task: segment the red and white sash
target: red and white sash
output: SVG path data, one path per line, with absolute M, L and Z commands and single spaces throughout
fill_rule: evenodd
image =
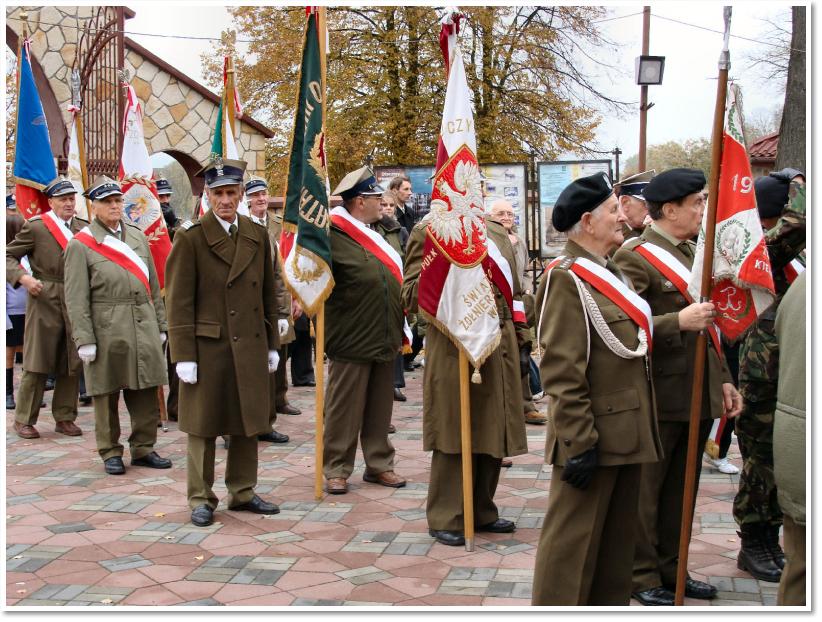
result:
M 42 215 L 41 219 L 44 225 L 65 252 L 67 244 L 74 236 L 70 229 L 66 225 L 64 221 L 56 216 L 52 210 L 50 210 Z
M 786 265 L 784 269 L 784 273 L 787 279 L 789 284 L 792 284 L 797 277 L 803 272 L 804 272 L 806 268 L 799 260 L 800 259 L 794 258 L 790 263 Z
M 489 262 L 492 280 L 498 287 L 505 298 L 508 305 L 512 312 L 513 322 L 527 323 L 524 304 L 521 300 L 514 300 L 513 295 L 513 273 L 511 265 L 501 252 L 494 241 L 489 237 L 486 238 Z
M 401 257 L 380 234 L 369 228 L 363 223 L 355 218 L 343 207 L 337 206 L 331 210 L 331 222 L 378 259 L 389 271 L 401 286 L 403 281 L 403 267 Z M 411 345 L 412 333 L 404 316 L 403 325 L 403 347 Z
M 111 235 L 107 234 L 101 243 L 97 243 L 88 226 L 75 235 L 75 239 L 94 251 L 108 259 L 133 275 L 143 284 L 151 299 L 151 291 L 149 281 L 149 270 L 143 259 L 136 254 L 134 250 L 125 243 Z
M 648 242 L 643 242 L 632 249 L 642 256 L 656 269 L 673 284 L 689 304 L 694 302 L 688 290 L 688 284 L 691 278 L 691 270 L 667 250 L 655 244 Z M 708 334 L 721 361 L 723 356 L 718 329 L 714 324 L 708 328 Z

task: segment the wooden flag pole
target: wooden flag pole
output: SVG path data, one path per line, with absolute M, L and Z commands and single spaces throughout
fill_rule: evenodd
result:
M 168 423 L 168 417 L 163 386 L 164 385 L 157 385 L 157 395 L 158 401 L 160 422 L 161 422 L 163 433 L 168 431 L 167 421 Z
M 696 490 L 696 477 L 699 429 L 701 415 L 707 341 L 706 330 L 699 332 L 696 343 L 693 384 L 691 399 L 686 465 L 675 598 L 674 604 L 680 607 L 683 603 L 687 571 L 688 553 L 692 529 L 693 512 Z M 717 204 L 726 102 L 728 75 L 730 64 L 730 57 L 728 49 L 728 37 L 730 25 L 731 6 L 724 8 L 725 22 L 725 44 L 719 60 L 719 70 L 712 135 L 712 160 L 709 182 L 708 211 L 705 223 L 705 242 L 700 294 L 700 302 L 709 302 L 712 283 Z
M 89 189 L 89 184 L 87 167 L 85 150 L 84 129 L 81 116 L 81 109 L 79 109 L 74 116 L 78 145 L 82 184 L 85 190 Z M 90 221 L 92 214 L 90 200 L 85 197 L 86 211 L 86 216 Z
M 460 350 L 459 357 L 460 401 L 460 416 L 462 460 L 463 506 L 465 549 L 469 552 L 474 552 L 473 474 L 472 455 L 472 442 L 470 412 L 470 384 L 468 361 L 466 354 Z
M 324 353 L 324 305 L 321 305 L 316 316 L 316 345 L 315 378 L 316 382 L 315 399 L 316 403 L 315 426 L 315 499 L 320 502 L 323 492 L 323 463 L 324 441 L 324 369 L 323 365 Z
M 235 78 L 235 70 L 233 57 L 229 55 L 226 70 L 226 83 L 224 86 L 224 111 L 227 121 L 226 125 L 229 127 L 236 145 L 237 139 L 235 129 L 235 102 L 234 98 Z M 225 133 L 223 136 L 223 157 L 227 157 L 226 151 L 227 147 Z

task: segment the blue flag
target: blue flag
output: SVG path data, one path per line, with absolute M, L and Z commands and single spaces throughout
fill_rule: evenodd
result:
M 34 79 L 27 46 L 23 45 L 18 64 L 19 78 L 17 125 L 15 136 L 15 153 L 13 173 L 19 191 L 21 186 L 40 191 L 58 175 L 53 158 L 46 119 L 40 97 Z M 22 203 L 18 199 L 18 205 L 24 217 L 28 218 L 35 214 L 27 213 L 36 209 L 30 202 Z

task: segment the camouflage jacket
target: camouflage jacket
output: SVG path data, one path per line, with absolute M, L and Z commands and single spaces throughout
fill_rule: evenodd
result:
M 774 329 L 774 322 L 778 306 L 790 284 L 785 273 L 786 266 L 795 258 L 802 260 L 806 242 L 806 191 L 803 185 L 792 181 L 789 192 L 789 202 L 776 225 L 766 232 L 765 237 L 773 274 L 776 294 L 776 300 L 760 317 L 743 339 L 739 354 L 739 388 L 744 398 L 750 401 L 775 400 L 778 373 L 779 351 Z

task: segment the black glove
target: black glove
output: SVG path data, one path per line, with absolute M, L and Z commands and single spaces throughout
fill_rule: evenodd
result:
M 588 486 L 593 476 L 598 463 L 596 445 L 588 450 L 577 456 L 568 459 L 562 473 L 561 480 L 567 482 L 572 486 L 581 490 L 585 490 Z
M 529 372 L 530 361 L 531 345 L 527 344 L 520 347 L 520 370 L 521 376 L 526 376 Z
M 779 171 L 770 172 L 769 176 L 784 181 L 788 183 L 792 181 L 795 177 L 800 175 L 804 177 L 804 173 L 796 169 L 790 168 L 785 168 Z

